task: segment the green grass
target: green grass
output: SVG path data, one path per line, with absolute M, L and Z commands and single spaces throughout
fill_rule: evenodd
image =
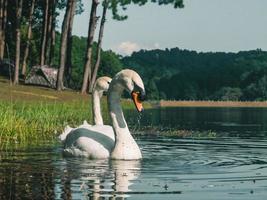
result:
M 66 125 L 69 125 L 75 127 L 83 123 L 84 119 L 88 121 L 88 123 L 92 123 L 91 99 L 89 95 L 82 95 L 74 91 L 70 91 L 58 92 L 52 89 L 22 85 L 16 86 L 11 86 L 6 79 L 0 79 L 0 148 L 7 145 L 8 146 L 23 144 L 37 144 L 44 141 L 56 141 L 56 137 L 61 133 Z M 102 113 L 105 124 L 110 124 L 109 119 L 106 99 L 105 96 L 102 100 Z M 128 109 L 134 109 L 134 106 L 131 100 L 122 100 L 122 107 Z M 145 105 L 149 108 L 149 103 Z
M 21 144 L 34 143 L 38 143 L 38 141 L 50 140 L 54 140 L 63 130 L 66 125 L 71 125 L 69 126 L 75 127 L 83 123 L 84 119 L 85 120 L 92 124 L 91 104 L 90 100 L 85 101 L 81 100 L 69 102 L 26 102 L 16 101 L 14 102 L 0 101 L 0 144 L 15 143 Z M 102 102 L 102 107 L 104 122 L 109 124 L 107 108 L 106 101 L 105 98 Z M 126 108 L 131 109 L 130 101 L 123 101 L 123 107 Z
M 85 120 L 92 124 L 91 104 L 90 100 L 85 101 L 81 100 L 76 101 L 68 102 L 26 102 L 16 101 L 14 102 L 0 101 L 0 144 L 5 143 L 21 143 L 36 142 L 44 140 L 49 140 L 53 139 L 61 133 L 66 125 L 71 125 L 69 126 L 75 127 L 81 124 Z M 105 98 L 102 102 L 102 109 L 104 122 L 109 124 L 107 106 Z M 123 107 L 129 109 L 133 108 L 129 101 L 123 101 Z
M 34 102 L 29 103 L 16 101 L 18 102 L 0 102 L 0 143 L 21 143 L 38 142 L 38 141 L 54 139 L 63 129 L 67 125 L 75 126 L 82 123 L 83 120 L 91 121 L 90 106 L 85 102 L 80 101 L 74 102 L 62 103 L 56 102 L 52 103 L 50 102 L 46 103 L 42 102 Z

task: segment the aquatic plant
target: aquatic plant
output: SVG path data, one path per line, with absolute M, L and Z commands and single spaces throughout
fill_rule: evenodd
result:
M 218 134 L 218 133 L 211 130 L 201 130 L 203 131 L 197 130 L 190 130 L 175 128 L 171 128 L 167 127 L 165 128 L 158 126 L 144 126 L 146 127 L 141 127 L 140 130 L 136 131 L 135 133 L 136 135 L 159 136 L 176 138 L 180 138 L 199 139 L 216 139 L 217 137 L 221 137 L 223 136 Z

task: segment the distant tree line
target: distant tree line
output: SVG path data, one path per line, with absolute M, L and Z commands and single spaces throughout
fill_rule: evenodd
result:
M 191 100 L 244 100 L 258 100 L 260 101 L 267 100 L 267 52 L 263 51 L 259 49 L 250 51 L 242 51 L 237 53 L 211 52 L 204 53 L 200 52 L 184 50 L 177 48 L 161 50 L 142 50 L 122 59 L 123 65 L 129 66 L 138 71 L 144 78 L 149 99 Z

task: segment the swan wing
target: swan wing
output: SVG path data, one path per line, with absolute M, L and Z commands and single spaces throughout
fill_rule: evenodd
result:
M 107 158 L 109 157 L 111 152 L 114 147 L 115 142 L 113 130 L 111 126 L 104 125 L 86 126 L 83 125 L 79 127 L 75 129 L 74 129 L 68 134 L 64 143 L 64 154 L 70 156 L 79 156 L 86 157 L 94 159 L 102 159 Z
M 67 125 L 64 129 L 64 132 L 63 130 L 62 134 L 59 135 L 58 138 L 62 143 L 64 143 L 68 134 L 74 129 L 72 128 L 71 127 Z

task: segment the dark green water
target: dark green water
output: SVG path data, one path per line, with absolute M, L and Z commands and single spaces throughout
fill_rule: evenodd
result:
M 154 109 L 146 110 L 143 115 L 141 121 L 141 126 L 151 126 L 152 128 L 171 129 L 181 129 L 197 131 L 205 131 L 209 130 L 213 131 L 217 133 L 221 136 L 242 137 L 263 137 L 267 136 L 267 108 L 207 108 L 197 107 L 199 108 L 191 107 L 181 107 L 179 108 L 170 108 Z M 134 124 L 133 118 L 126 114 L 131 124 Z
M 51 145 L 47 143 L 40 147 L 34 147 L 19 149 L 15 151 L 7 150 L 0 152 L 0 199 L 145 199 L 204 199 L 267 199 L 267 120 L 267 109 L 213 108 L 171 108 L 159 110 L 148 110 L 142 115 L 141 126 L 148 126 L 159 129 L 184 129 L 204 131 L 209 130 L 219 133 L 215 139 L 199 139 L 191 138 L 187 139 L 162 137 L 153 135 L 138 136 L 137 141 L 142 150 L 144 158 L 140 161 L 94 161 L 78 158 L 65 158 L 61 155 L 62 145 Z M 136 117 L 131 118 L 132 111 L 126 113 L 127 119 L 132 126 L 132 130 L 136 130 Z

